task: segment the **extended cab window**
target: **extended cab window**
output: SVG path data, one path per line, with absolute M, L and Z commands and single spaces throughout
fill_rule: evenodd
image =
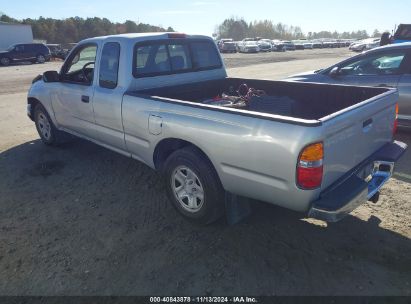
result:
M 190 57 L 190 53 L 188 45 L 184 44 L 169 44 L 168 47 L 170 58 L 171 66 L 173 71 L 179 71 L 189 69 L 193 68 L 192 67 L 191 59 Z
M 133 74 L 136 77 L 146 77 L 196 71 L 197 70 L 220 68 L 222 65 L 219 55 L 215 45 L 212 41 L 204 40 L 199 40 L 181 39 L 175 40 L 172 39 L 168 40 L 155 41 L 151 43 L 136 44 L 135 51 Z
M 195 42 L 191 43 L 191 47 L 193 56 L 193 64 L 195 68 L 203 69 L 206 68 L 216 68 L 221 67 L 221 63 L 219 55 L 215 50 L 214 45 L 207 41 L 202 42 Z
M 171 68 L 168 56 L 166 45 L 162 44 L 156 44 L 154 45 L 142 46 L 137 48 L 136 53 L 136 70 L 138 74 L 154 74 L 159 73 L 170 72 Z
M 99 80 L 99 85 L 104 88 L 113 89 L 117 86 L 118 76 L 119 59 L 120 51 L 120 47 L 119 43 L 113 42 L 109 42 L 104 45 L 102 52 L 102 56 L 100 61 Z

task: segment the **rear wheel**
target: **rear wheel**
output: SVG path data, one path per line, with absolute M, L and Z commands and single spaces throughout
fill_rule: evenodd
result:
M 3 59 L 2 57 L 0 61 L 3 66 L 8 66 L 10 63 L 11 62 L 9 58 L 5 57 Z
M 168 197 L 174 207 L 186 218 L 194 222 L 205 225 L 213 222 L 224 214 L 224 201 L 225 193 L 218 176 L 214 168 L 207 158 L 197 149 L 193 147 L 187 147 L 173 153 L 167 160 L 164 166 L 164 178 Z
M 39 63 L 45 63 L 46 59 L 44 55 L 40 54 L 36 56 L 36 62 Z

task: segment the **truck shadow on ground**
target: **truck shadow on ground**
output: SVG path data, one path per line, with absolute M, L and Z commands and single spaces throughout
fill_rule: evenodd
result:
M 380 222 L 386 220 L 377 212 L 364 221 L 352 215 L 334 225 L 313 224 L 301 219 L 301 214 L 260 203 L 255 203 L 253 216 L 239 224 L 230 227 L 222 221 L 207 227 L 196 226 L 182 219 L 168 203 L 158 174 L 142 164 L 81 140 L 56 148 L 45 147 L 38 139 L 15 147 L 0 154 L 0 213 L 1 217 L 0 268 L 1 294 L 16 295 L 26 294 L 59 295 L 208 295 L 231 294 L 263 295 L 276 294 L 303 295 L 354 295 L 411 295 L 411 241 L 406 236 L 381 227 Z M 411 175 L 410 166 L 398 165 L 400 172 Z

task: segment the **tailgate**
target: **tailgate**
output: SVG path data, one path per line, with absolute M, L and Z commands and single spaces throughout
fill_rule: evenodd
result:
M 393 138 L 393 129 L 395 118 L 395 106 L 398 100 L 398 94 L 397 90 L 393 89 L 363 102 L 321 119 L 323 123 L 324 133 L 324 171 L 322 189 L 326 188 L 336 181 L 340 177 L 355 167 L 374 153 L 387 143 L 391 142 Z

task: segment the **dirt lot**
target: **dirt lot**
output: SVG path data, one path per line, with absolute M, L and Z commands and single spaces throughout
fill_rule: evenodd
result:
M 23 65 L 0 68 L 0 295 L 7 295 L 216 295 L 220 294 L 273 295 L 411 295 L 411 151 L 409 150 L 398 165 L 396 175 L 383 190 L 380 202 L 375 205 L 370 203 L 361 207 L 343 221 L 332 225 L 306 219 L 300 214 L 256 202 L 252 216 L 239 225 L 227 226 L 223 221 L 208 227 L 197 227 L 183 220 L 168 203 L 157 174 L 144 165 L 87 142 L 81 140 L 56 148 L 45 147 L 39 140 L 32 122 L 25 115 L 26 91 L 33 77 L 45 70 L 57 69 L 61 63 L 48 63 L 44 65 Z M 290 70 L 320 68 L 349 54 L 337 49 L 334 58 L 331 54 L 297 53 L 248 55 L 248 64 L 238 62 L 246 55 L 227 55 L 227 65 L 232 68 L 230 74 L 243 73 L 250 77 L 261 77 L 255 64 L 264 62 L 272 71 L 271 78 L 283 77 L 285 60 Z M 411 133 L 402 132 L 397 137 L 411 145 Z M 294 56 L 276 63 L 277 56 Z

